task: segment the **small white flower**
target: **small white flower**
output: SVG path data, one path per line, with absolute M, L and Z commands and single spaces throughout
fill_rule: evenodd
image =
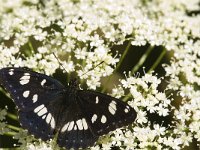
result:
M 117 98 L 119 98 L 123 96 L 124 96 L 124 91 L 122 87 L 120 86 L 117 87 L 112 89 L 112 95 Z
M 41 46 L 43 47 L 38 47 L 38 52 L 42 54 L 45 53 L 49 52 L 48 51 L 47 47 Z
M 27 145 L 27 149 L 30 150 L 52 150 L 52 147 L 49 145 L 43 142 L 38 145 L 30 144 Z
M 157 124 L 154 124 L 153 126 L 155 130 L 157 135 L 164 135 L 166 130 L 166 128 L 165 127 L 161 127 Z
M 143 111 L 139 110 L 137 113 L 137 123 L 141 124 L 149 122 L 148 121 L 146 115 L 147 115 L 145 111 Z

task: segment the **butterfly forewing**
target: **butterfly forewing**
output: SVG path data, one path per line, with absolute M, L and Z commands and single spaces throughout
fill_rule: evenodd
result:
M 63 91 L 64 86 L 56 80 L 46 75 L 34 72 L 29 69 L 23 68 L 4 68 L 0 70 L 0 79 L 1 83 L 10 94 L 12 98 L 18 107 L 19 109 L 19 120 L 21 125 L 25 128 L 32 134 L 39 138 L 44 140 L 48 140 L 53 137 L 57 129 L 57 123 L 64 96 Z
M 56 80 L 46 75 L 34 72 L 28 69 L 22 68 L 4 68 L 0 70 L 0 81 L 1 83 L 6 89 L 10 94 L 12 98 L 15 102 L 19 109 L 25 111 L 29 111 L 42 104 L 48 103 L 50 101 L 54 100 L 59 99 L 63 96 L 61 88 L 63 90 L 64 86 Z
M 129 105 L 122 101 L 107 95 L 98 92 L 92 91 L 87 91 L 83 90 L 85 91 L 79 91 L 78 93 L 78 97 L 81 108 L 81 109 L 85 115 L 89 124 L 91 124 L 91 129 L 94 134 L 99 136 L 107 133 L 116 129 L 117 128 L 131 124 L 135 119 L 136 117 L 136 113 L 134 109 L 129 106 Z

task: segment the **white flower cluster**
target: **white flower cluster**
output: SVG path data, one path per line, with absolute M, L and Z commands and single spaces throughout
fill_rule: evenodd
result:
M 138 115 L 145 115 L 143 111 L 145 109 L 151 113 L 157 113 L 161 116 L 167 116 L 169 111 L 169 106 L 171 102 L 171 100 L 166 97 L 165 93 L 161 92 L 158 91 L 158 86 L 161 82 L 161 80 L 157 78 L 157 77 L 150 74 L 145 74 L 144 76 L 140 78 L 136 78 L 131 76 L 129 77 L 125 80 L 121 80 L 122 85 L 125 89 L 129 89 L 133 99 L 129 104 L 137 110 L 138 110 Z M 146 116 L 141 117 L 143 116 L 139 117 L 138 118 L 137 122 L 143 124 L 141 123 L 146 123 L 147 120 L 145 119 L 141 119 Z
M 47 145 L 46 143 L 42 142 L 38 143 L 40 144 L 34 144 L 30 143 L 29 142 L 27 146 L 28 150 L 51 150 L 54 149 L 50 146 L 52 145 Z
M 193 0 L 189 2 L 185 0 L 176 1 L 172 0 L 163 1 L 157 0 L 150 1 L 140 0 L 70 0 L 34 0 L 30 1 L 24 0 L 0 0 L 0 68 L 11 66 L 20 67 L 25 66 L 38 71 L 43 71 L 49 75 L 53 74 L 57 68 L 63 69 L 69 74 L 74 72 L 78 75 L 80 79 L 87 79 L 86 83 L 91 90 L 101 86 L 100 79 L 110 75 L 115 71 L 116 64 L 120 61 L 121 57 L 113 55 L 111 50 L 113 46 L 124 44 L 127 40 L 134 46 L 144 46 L 148 44 L 151 46 L 163 46 L 170 60 L 169 64 L 163 64 L 161 69 L 165 70 L 165 74 L 161 77 L 147 72 L 144 76 L 136 77 L 130 74 L 126 79 L 121 79 L 119 85 L 113 89 L 113 96 L 119 98 L 123 97 L 137 112 L 137 118 L 129 130 L 126 128 L 119 129 L 109 134 L 109 140 L 103 140 L 102 144 L 98 144 L 90 149 L 101 149 L 108 150 L 114 146 L 124 150 L 141 149 L 173 149 L 178 150 L 190 145 L 194 141 L 200 142 L 200 39 L 200 15 L 193 13 L 200 9 L 199 4 L 199 0 Z M 151 121 L 148 117 L 149 112 L 163 118 L 171 117 L 172 121 L 166 126 Z M 4 121 L 5 111 L 0 111 L 0 131 L 0 135 L 10 131 L 7 127 Z M 50 149 L 51 147 L 43 144 L 33 145 L 30 140 L 26 139 L 23 143 L 27 140 L 28 144 L 26 148 L 33 149 Z M 165 90 L 160 90 L 159 86 L 167 82 Z M 54 52 L 66 70 L 62 68 L 53 53 Z M 21 139 L 19 135 L 17 139 Z
M 0 109 L 0 135 L 4 135 L 3 134 L 10 131 L 9 127 L 8 129 L 6 123 L 5 121 L 4 123 L 5 117 L 7 114 L 7 110 L 5 109 Z

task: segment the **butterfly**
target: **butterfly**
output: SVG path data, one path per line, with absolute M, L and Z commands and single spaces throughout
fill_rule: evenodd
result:
M 27 68 L 14 68 L 10 67 L 0 69 L 0 83 L 8 92 L 18 108 L 19 121 L 22 127 L 28 130 L 29 133 L 34 135 L 36 138 L 40 138 L 45 141 L 54 138 L 57 133 L 57 144 L 61 147 L 77 149 L 93 146 L 99 137 L 123 126 L 126 126 L 134 122 L 136 118 L 136 111 L 126 103 L 118 99 L 102 93 L 90 90 L 79 90 L 77 80 L 70 81 L 69 85 L 65 86 L 55 79 L 47 75 L 35 72 Z

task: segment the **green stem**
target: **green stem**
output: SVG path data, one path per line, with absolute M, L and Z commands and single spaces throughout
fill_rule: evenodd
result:
M 7 114 L 7 118 L 8 117 L 14 120 L 18 120 L 17 116 L 13 114 L 8 112 Z
M 132 97 L 131 93 L 130 93 L 126 95 L 122 100 L 125 102 L 127 102 L 130 97 Z
M 0 88 L 0 90 L 7 98 L 11 100 L 11 98 L 9 94 L 2 88 Z
M 134 67 L 131 71 L 132 76 L 136 71 L 138 71 L 138 70 L 144 63 L 146 59 L 149 55 L 153 49 L 155 47 L 153 46 L 149 46 L 149 48 L 147 50 L 140 59 L 139 61 Z
M 161 61 L 164 56 L 166 53 L 166 49 L 163 48 L 162 52 L 158 58 L 148 71 L 148 73 L 155 69 Z
M 29 47 L 31 51 L 32 53 L 34 50 L 32 43 L 31 43 L 29 39 L 28 44 Z
M 20 130 L 20 128 L 12 125 L 7 125 L 8 128 L 13 130 L 18 131 Z
M 17 133 L 15 132 L 7 132 L 2 135 L 11 136 L 13 136 Z
M 115 72 L 118 70 L 121 65 L 129 50 L 131 45 L 131 41 L 129 41 L 127 46 L 124 52 L 123 53 L 123 54 L 120 59 L 120 60 L 117 65 L 114 71 Z
M 131 41 L 129 41 L 127 46 L 126 47 L 126 48 L 121 57 L 119 62 L 118 63 L 115 69 L 112 74 L 112 75 L 110 75 L 106 82 L 106 83 L 110 83 L 109 82 L 112 77 L 112 76 L 116 71 L 117 73 L 117 71 L 121 65 L 123 61 L 128 53 L 129 50 L 131 46 Z M 101 92 L 105 92 L 106 88 L 105 85 Z

